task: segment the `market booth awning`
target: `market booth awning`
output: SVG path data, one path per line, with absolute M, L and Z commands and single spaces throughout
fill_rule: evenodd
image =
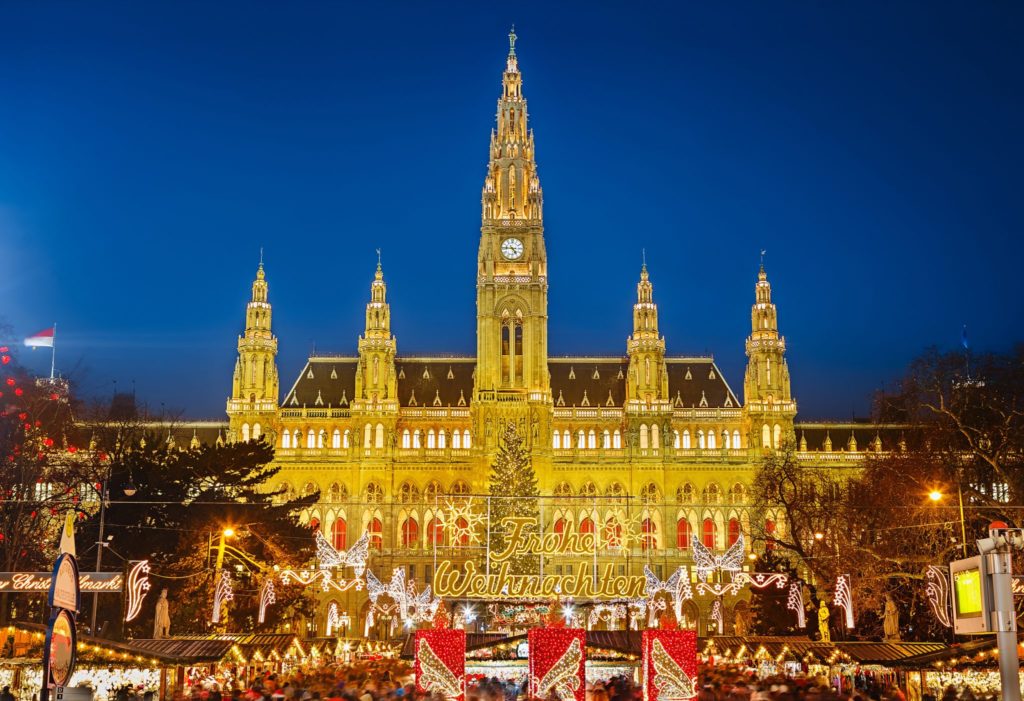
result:
M 78 634 L 77 639 L 79 665 L 88 664 L 135 667 L 140 666 L 151 667 L 184 664 L 173 655 L 167 655 L 159 651 L 147 649 L 133 642 L 119 642 Z M 20 622 L 0 630 L 5 631 L 5 639 L 11 641 L 11 653 L 9 657 L 5 655 L 3 663 L 15 665 L 24 658 L 26 664 L 38 664 L 41 659 L 46 630 L 46 625 Z

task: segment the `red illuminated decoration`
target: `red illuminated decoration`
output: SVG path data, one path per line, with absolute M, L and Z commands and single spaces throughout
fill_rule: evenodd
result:
M 642 653 L 643 693 L 644 701 L 681 701 L 689 699 L 696 695 L 697 667 L 697 651 L 696 632 L 691 630 L 664 629 L 660 630 L 651 629 L 643 631 L 641 641 Z
M 441 628 L 430 630 L 418 630 L 415 634 L 415 679 L 417 690 L 422 693 L 441 696 L 450 701 L 465 701 L 465 668 L 466 634 L 463 629 L 453 629 Z
M 586 688 L 584 674 L 586 635 L 583 629 L 570 628 L 556 629 L 530 629 L 528 635 L 529 657 L 529 695 L 534 698 L 548 699 L 555 698 L 559 701 L 585 701 Z

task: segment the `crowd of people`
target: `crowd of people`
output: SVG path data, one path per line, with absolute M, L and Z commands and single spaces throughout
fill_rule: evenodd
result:
M 411 663 L 400 660 L 380 659 L 353 662 L 345 665 L 329 665 L 310 672 L 298 672 L 283 675 L 262 674 L 244 684 L 231 684 L 229 689 L 222 689 L 216 684 L 194 684 L 187 693 L 179 691 L 172 696 L 173 701 L 444 701 L 443 697 L 424 694 L 416 690 Z M 896 684 L 864 679 L 842 687 L 820 676 L 757 675 L 742 666 L 726 665 L 701 665 L 695 683 L 697 701 L 907 701 L 907 695 Z M 503 680 L 485 677 L 472 679 L 467 685 L 466 701 L 530 701 L 525 680 Z M 642 689 L 630 678 L 619 676 L 587 684 L 586 701 L 642 701 Z M 996 698 L 950 687 L 940 697 L 925 692 L 921 701 L 985 701 Z M 532 701 L 558 701 L 554 698 Z

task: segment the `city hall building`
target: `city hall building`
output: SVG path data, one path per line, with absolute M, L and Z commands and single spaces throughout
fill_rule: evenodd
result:
M 345 355 L 313 354 L 297 374 L 280 383 L 267 273 L 259 266 L 246 312 L 221 441 L 267 438 L 275 447 L 275 462 L 281 469 L 272 486 L 293 494 L 320 493 L 319 503 L 306 516 L 338 550 L 349 548 L 364 532 L 370 535 L 369 568 L 383 581 L 400 565 L 421 588 L 431 582 L 439 561 L 480 560 L 483 544 L 450 527 L 442 512 L 455 499 L 475 499 L 484 510 L 491 468 L 503 429 L 511 422 L 527 447 L 539 482 L 541 518 L 545 531 L 595 533 L 604 546 L 593 556 L 595 573 L 612 563 L 615 573 L 642 576 L 645 564 L 660 578 L 691 562 L 692 536 L 719 553 L 744 533 L 747 549 L 761 547 L 750 536 L 785 527 L 783 523 L 751 524 L 751 480 L 763 455 L 791 441 L 807 464 L 856 465 L 868 451 L 890 450 L 875 427 L 863 424 L 795 423 L 797 404 L 791 393 L 785 343 L 765 268 L 752 275 L 751 329 L 745 341 L 746 371 L 741 384 L 731 385 L 711 357 L 674 356 L 659 330 L 654 281 L 645 266 L 639 269 L 631 332 L 620 356 L 551 356 L 548 341 L 548 262 L 545 244 L 543 191 L 512 34 L 481 198 L 481 223 L 476 275 L 476 357 L 422 357 L 401 355 L 401 329 L 392 328 L 385 273 L 379 262 L 369 284 L 364 326 Z M 350 633 L 364 634 L 367 592 L 354 590 L 324 597 L 316 627 L 322 634 L 326 609 L 332 601 L 351 619 Z M 699 597 L 684 606 L 684 624 L 707 630 L 712 599 Z M 741 597 L 725 601 L 724 628 L 730 631 Z M 569 558 L 545 558 L 542 566 L 558 573 L 573 566 Z M 641 537 L 621 542 L 622 528 L 637 530 Z

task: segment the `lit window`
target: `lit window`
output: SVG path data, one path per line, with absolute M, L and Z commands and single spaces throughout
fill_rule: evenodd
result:
M 244 423 L 241 428 L 242 436 L 242 441 L 250 441 L 250 427 L 248 423 Z
M 374 549 L 381 550 L 383 541 L 382 536 L 383 529 L 381 520 L 377 517 L 370 519 L 367 525 L 367 530 L 369 537 L 369 546 Z
M 312 428 L 307 431 L 307 437 L 306 448 L 311 449 L 315 447 L 316 442 L 316 438 L 314 430 Z
M 716 433 L 713 429 L 708 431 L 708 448 L 712 450 L 716 449 L 717 447 Z
M 383 448 L 385 440 L 385 430 L 383 424 L 379 423 L 376 427 L 375 448 Z
M 613 435 L 613 449 L 621 449 L 622 445 L 621 444 L 621 434 L 620 430 L 616 429 Z
M 414 547 L 417 545 L 419 536 L 419 526 L 417 521 L 414 517 L 409 517 L 402 523 L 401 533 L 402 545 L 405 547 Z
M 727 450 L 731 448 L 731 442 L 730 433 L 725 429 L 722 433 L 723 441 L 723 448 Z
M 344 550 L 347 546 L 347 521 L 343 518 L 337 518 L 332 527 L 332 540 L 334 548 L 338 550 Z
M 673 430 L 673 446 L 676 450 L 681 448 L 681 438 L 678 430 Z
M 454 430 L 452 436 L 452 445 L 453 449 L 461 449 L 461 434 L 458 430 Z
M 427 449 L 436 449 L 436 435 L 434 429 L 429 429 L 427 433 Z
M 771 448 L 771 431 L 770 427 L 766 423 L 762 427 L 762 448 Z
M 706 449 L 706 444 L 705 435 L 703 430 L 697 430 L 698 449 Z
M 677 522 L 677 548 L 681 550 L 687 550 L 690 546 L 690 535 L 691 531 L 689 522 L 684 518 L 680 518 Z
M 682 436 L 682 448 L 687 450 L 691 449 L 691 436 L 689 430 L 684 430 Z
M 728 527 L 728 546 L 732 546 L 738 539 L 740 535 L 740 524 L 737 518 L 733 518 L 729 520 Z
M 659 428 L 657 424 L 651 424 L 651 448 L 657 451 L 660 447 L 660 435 Z
M 446 434 L 444 429 L 440 429 L 438 436 L 438 449 L 446 449 Z
M 417 449 L 421 448 L 421 433 L 419 429 L 415 429 L 413 433 L 413 448 Z
M 411 447 L 411 437 L 410 433 L 408 429 L 404 429 L 402 433 L 402 441 L 401 445 L 403 449 L 407 449 Z
M 605 429 L 602 435 L 602 449 L 611 449 L 611 434 L 609 430 Z
M 587 448 L 592 450 L 596 448 L 596 433 L 592 428 L 588 433 Z
M 343 440 L 342 447 L 346 449 L 350 447 L 350 432 L 347 428 L 343 434 Z
M 563 431 L 563 446 L 565 449 L 569 449 L 572 447 L 570 433 L 567 429 Z
M 581 428 L 577 434 L 577 443 L 576 445 L 577 449 L 585 449 L 585 433 Z
M 557 430 L 553 432 L 553 449 L 561 449 L 561 433 Z
M 782 430 L 779 424 L 774 424 L 773 443 L 773 448 L 777 449 L 780 447 L 781 439 L 781 432 Z
M 373 427 L 369 423 L 364 426 L 364 448 L 370 448 L 372 444 L 373 434 Z
M 703 520 L 703 536 L 702 540 L 705 547 L 711 549 L 715 549 L 716 531 L 715 522 L 709 518 Z
M 641 424 L 640 429 L 640 449 L 647 449 L 649 446 L 649 432 L 648 428 L 646 424 Z
M 471 449 L 471 435 L 469 430 L 465 429 L 463 432 L 463 449 Z
M 733 430 L 733 449 L 740 449 L 741 447 L 740 438 L 740 434 L 738 430 Z
M 252 431 L 252 436 L 254 440 L 259 438 L 261 434 L 261 425 L 258 423 L 254 423 Z
M 341 434 L 339 429 L 334 429 L 332 436 L 332 449 L 339 449 L 341 446 Z
M 281 447 L 286 449 L 291 447 L 291 436 L 290 432 L 286 429 L 282 435 L 282 443 Z

